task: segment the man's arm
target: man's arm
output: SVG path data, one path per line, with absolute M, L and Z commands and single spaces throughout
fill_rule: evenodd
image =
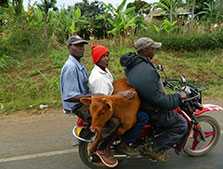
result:
M 148 85 L 149 89 L 149 90 L 152 97 L 152 101 L 155 106 L 161 108 L 159 109 L 167 110 L 171 110 L 175 108 L 181 104 L 181 95 L 179 93 L 171 94 L 167 94 L 163 91 L 162 87 L 164 87 L 159 83 L 161 83 L 160 79 L 155 75 L 155 72 L 152 72 L 152 74 L 150 74 L 150 78 L 154 78 L 149 80 L 151 80 L 149 87 Z
M 115 94 L 115 95 L 120 96 L 121 96 L 125 97 L 129 100 L 133 98 L 134 98 L 135 94 L 136 96 L 136 91 L 129 89 L 130 90 L 121 91 Z
M 132 83 L 136 88 L 138 92 L 139 90 L 140 96 L 144 99 L 143 101 L 157 108 L 159 108 L 165 110 L 170 110 L 175 108 L 181 104 L 181 99 L 180 94 L 176 93 L 177 94 L 166 94 L 162 91 L 160 82 L 160 78 L 158 74 L 153 68 L 148 66 L 149 65 L 143 65 L 136 73 L 136 74 L 129 79 L 131 84 Z
M 63 83 L 63 100 L 69 102 L 79 102 L 81 97 L 84 97 L 81 94 L 78 83 L 77 73 L 79 73 L 74 69 L 66 69 L 63 73 L 62 79 Z
M 81 95 L 72 97 L 64 100 L 64 101 L 71 102 L 80 102 L 80 98 L 84 97 L 88 97 L 92 96 L 89 94 L 87 95 Z

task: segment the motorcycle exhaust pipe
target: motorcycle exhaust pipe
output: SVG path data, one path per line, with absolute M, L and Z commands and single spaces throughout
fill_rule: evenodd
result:
M 113 157 L 118 158 L 129 158 L 129 156 L 125 154 L 116 154 L 114 155 L 113 156 Z

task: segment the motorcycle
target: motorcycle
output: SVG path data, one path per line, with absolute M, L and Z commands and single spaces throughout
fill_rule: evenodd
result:
M 202 104 L 202 90 L 194 85 L 190 84 L 182 75 L 180 80 L 171 79 L 167 79 L 165 75 L 164 85 L 168 88 L 172 90 L 182 90 L 189 96 L 183 101 L 182 105 L 174 110 L 176 113 L 180 113 L 186 120 L 188 124 L 188 130 L 187 134 L 183 139 L 183 140 L 180 144 L 174 145 L 175 152 L 178 153 L 182 151 L 188 155 L 193 157 L 205 155 L 215 147 L 219 140 L 221 134 L 221 130 L 219 125 L 217 121 L 211 116 L 206 114 L 209 113 L 223 111 L 223 108 L 217 105 L 211 104 Z M 95 139 L 95 135 L 92 134 L 89 128 L 89 125 L 85 125 L 83 121 L 79 119 L 76 126 L 73 129 L 73 134 L 79 141 L 79 154 L 80 158 L 84 164 L 93 169 L 98 168 L 107 168 L 101 162 L 100 164 L 100 159 L 94 153 L 90 153 L 89 146 L 94 139 Z M 119 165 L 123 159 L 140 158 L 148 158 L 147 152 L 147 147 L 151 144 L 150 140 L 156 134 L 154 127 L 149 123 L 144 125 L 144 127 L 141 132 L 137 147 L 138 153 L 132 155 L 121 151 L 119 146 L 122 142 L 122 138 L 118 138 L 113 141 L 110 147 L 113 157 L 119 160 Z

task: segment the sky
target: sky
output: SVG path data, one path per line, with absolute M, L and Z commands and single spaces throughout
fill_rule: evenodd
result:
M 68 6 L 74 5 L 76 3 L 82 1 L 80 0 L 57 0 L 57 5 L 55 5 L 59 8 L 64 8 L 62 7 L 66 8 Z M 102 1 L 106 3 L 111 3 L 115 6 L 118 6 L 121 2 L 121 0 L 100 0 L 98 1 Z M 41 2 L 41 0 L 24 0 L 23 2 L 26 9 L 28 5 L 28 3 L 29 1 L 31 5 L 32 4 L 36 2 Z M 143 0 L 150 3 L 152 3 L 157 1 L 159 0 Z M 133 0 L 127 0 L 128 3 L 131 2 L 135 1 Z M 90 2 L 95 0 L 89 0 Z

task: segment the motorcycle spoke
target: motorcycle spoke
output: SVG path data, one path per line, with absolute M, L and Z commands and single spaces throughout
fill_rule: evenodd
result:
M 205 138 L 211 137 L 214 137 L 216 133 L 214 132 L 216 131 L 206 131 L 204 132 Z
M 190 149 L 195 150 L 197 146 L 199 143 L 200 142 L 195 139 L 192 144 L 192 148 Z

